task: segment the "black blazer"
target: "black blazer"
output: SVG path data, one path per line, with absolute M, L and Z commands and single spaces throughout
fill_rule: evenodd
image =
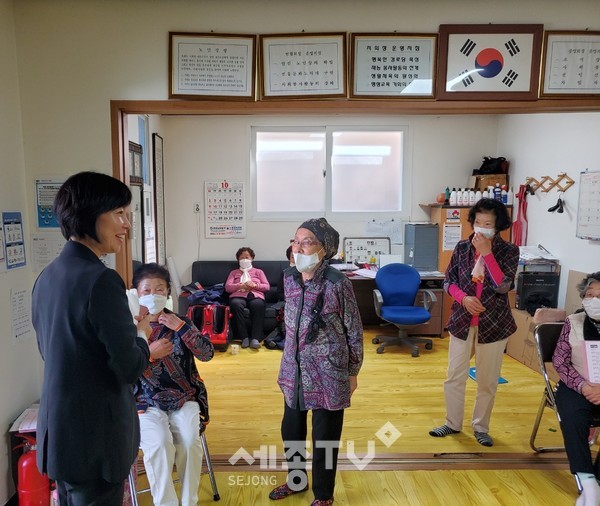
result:
M 39 469 L 53 479 L 68 482 L 79 482 L 101 479 L 114 483 L 125 479 L 139 448 L 139 424 L 132 386 L 148 365 L 149 349 L 146 341 L 138 336 L 129 309 L 123 281 L 115 271 L 106 267 L 90 249 L 78 242 L 68 241 L 59 256 L 43 270 L 34 285 L 32 299 L 32 317 L 40 352 L 45 363 L 42 393 L 37 425 L 37 461 Z

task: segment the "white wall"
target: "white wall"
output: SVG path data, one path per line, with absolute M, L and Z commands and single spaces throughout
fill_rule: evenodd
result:
M 578 114 L 555 114 L 503 116 L 499 121 L 498 152 L 511 161 L 511 179 L 515 192 L 520 184 L 525 184 L 526 177 L 533 177 L 540 181 L 542 176 L 547 175 L 555 179 L 559 173 L 566 172 L 576 183 L 562 195 L 565 205 L 565 213 L 549 213 L 548 209 L 557 203 L 558 191 L 554 189 L 546 193 L 539 189 L 534 196 L 527 196 L 528 237 L 527 245 L 541 244 L 561 260 L 562 272 L 558 305 L 564 305 L 568 270 L 594 272 L 600 270 L 600 241 L 588 241 L 576 237 L 577 212 L 580 172 L 587 170 L 600 172 L 600 113 L 583 113 Z
M 249 245 L 255 250 L 258 259 L 268 260 L 285 258 L 284 253 L 300 222 L 262 222 L 247 220 L 247 235 L 245 239 L 205 239 L 203 215 L 193 213 L 193 202 L 203 202 L 205 180 L 245 181 L 247 190 L 246 203 L 250 203 L 249 157 L 251 136 L 250 127 L 256 125 L 346 125 L 353 121 L 368 125 L 407 125 L 409 130 L 407 146 L 409 165 L 412 169 L 409 212 L 411 221 L 426 221 L 429 217 L 418 204 L 435 202 L 435 196 L 447 186 L 465 186 L 472 170 L 479 167 L 482 155 L 495 152 L 497 132 L 497 117 L 462 117 L 341 118 L 337 117 L 291 118 L 237 117 L 181 117 L 163 118 L 165 166 L 167 253 L 173 257 L 182 282 L 191 282 L 191 263 L 197 259 L 231 259 L 240 246 Z M 363 221 L 353 222 L 330 220 L 342 237 L 364 236 L 367 217 Z
M 9 472 L 9 451 L 5 432 L 11 422 L 40 395 L 41 365 L 35 339 L 31 338 L 18 342 L 12 337 L 11 316 L 11 290 L 31 290 L 33 275 L 28 266 L 7 272 L 0 270 L 0 369 L 2 376 L 0 383 L 0 424 L 2 436 L 0 440 L 0 504 L 13 494 L 12 479 L 8 480 Z M 21 124 L 19 84 L 17 77 L 17 64 L 12 2 L 8 0 L 0 0 L 0 86 L 0 170 L 2 181 L 0 188 L 0 211 L 20 211 L 26 221 L 25 230 L 26 238 L 29 231 L 25 189 L 26 183 Z

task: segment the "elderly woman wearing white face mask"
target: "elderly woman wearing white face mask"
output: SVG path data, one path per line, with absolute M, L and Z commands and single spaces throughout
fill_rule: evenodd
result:
M 241 247 L 235 255 L 240 267 L 230 272 L 225 284 L 225 289 L 229 294 L 229 303 L 232 313 L 232 325 L 234 338 L 242 341 L 242 348 L 260 349 L 260 342 L 264 339 L 263 329 L 265 310 L 265 293 L 270 289 L 270 285 L 263 271 L 252 266 L 255 255 L 254 251 L 248 247 Z M 245 308 L 249 308 L 251 320 L 251 336 L 249 339 L 244 313 Z
M 477 202 L 469 211 L 468 219 L 473 228 L 473 234 L 456 245 L 445 275 L 444 289 L 454 299 L 448 324 L 450 336 L 447 377 L 444 386 L 446 409 L 446 424 L 433 428 L 429 433 L 432 437 L 445 437 L 462 431 L 464 415 L 466 386 L 471 356 L 475 355 L 477 375 L 477 393 L 471 423 L 477 443 L 487 447 L 493 446 L 493 440 L 489 433 L 490 420 L 507 339 L 516 329 L 507 294 L 513 285 L 519 258 L 519 250 L 517 246 L 502 239 L 498 233 L 510 227 L 510 219 L 505 205 L 496 200 L 485 198 Z
M 150 363 L 136 385 L 136 397 L 139 415 L 141 436 L 140 444 L 143 454 L 154 505 L 179 505 L 172 479 L 172 470 L 175 462 L 181 482 L 181 505 L 196 505 L 198 501 L 198 491 L 200 479 L 202 455 L 200 436 L 201 424 L 208 423 L 209 415 L 206 389 L 197 371 L 195 360 L 208 361 L 215 355 L 208 335 L 202 335 L 188 318 L 181 318 L 165 308 L 170 291 L 170 278 L 168 270 L 156 263 L 142 265 L 135 271 L 132 283 L 139 296 L 140 312 L 136 319 L 145 318 L 149 320 L 152 331 L 148 340 L 150 351 Z
M 346 276 L 328 265 L 328 260 L 336 254 L 339 243 L 339 233 L 323 218 L 306 220 L 297 230 L 292 245 L 295 267 L 284 270 L 285 308 L 285 345 L 279 373 L 278 382 L 284 396 L 284 411 L 281 429 L 288 465 L 287 482 L 273 489 L 268 497 L 274 501 L 308 490 L 308 478 L 305 466 L 307 426 L 307 412 L 312 409 L 312 490 L 315 496 L 312 506 L 329 506 L 333 503 L 338 451 L 343 424 L 344 410 L 350 406 L 351 397 L 357 386 L 357 377 L 363 361 L 363 330 L 352 285 Z
M 600 464 L 598 459 L 593 463 L 588 441 L 590 421 L 600 415 L 600 384 L 588 382 L 588 372 L 584 361 L 585 341 L 600 341 L 600 271 L 586 276 L 577 287 L 582 300 L 583 310 L 567 317 L 557 344 L 553 358 L 553 364 L 560 378 L 555 398 L 558 411 L 560 415 L 562 431 L 571 472 L 579 477 L 583 490 L 576 502 L 576 506 L 600 506 L 600 487 L 597 481 L 600 476 Z

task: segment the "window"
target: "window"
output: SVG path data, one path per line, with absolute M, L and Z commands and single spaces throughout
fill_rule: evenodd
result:
M 406 127 L 317 127 L 275 128 L 253 127 L 252 132 L 252 165 L 253 209 L 255 217 L 267 219 L 291 219 L 317 215 L 356 218 L 366 213 L 370 217 L 381 217 L 408 214 L 406 174 L 404 168 Z

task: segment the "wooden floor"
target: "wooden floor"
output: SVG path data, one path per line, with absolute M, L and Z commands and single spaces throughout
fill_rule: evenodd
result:
M 476 382 L 468 379 L 465 424 L 462 433 L 444 438 L 433 438 L 427 434 L 431 428 L 444 422 L 443 384 L 446 368 L 448 339 L 435 339 L 432 351 L 422 350 L 419 358 L 413 358 L 407 349 L 392 346 L 382 355 L 377 354 L 371 340 L 380 328 L 365 329 L 365 359 L 359 378 L 359 387 L 352 399 L 352 407 L 346 410 L 338 477 L 335 494 L 336 504 L 361 505 L 551 505 L 557 506 L 574 504 L 577 492 L 564 452 L 538 455 L 529 448 L 529 438 L 543 389 L 541 376 L 508 356 L 504 359 L 502 375 L 508 382 L 499 385 L 490 433 L 496 443 L 487 449 L 475 442 L 470 425 Z M 206 435 L 216 473 L 222 504 L 249 505 L 273 504 L 267 497 L 269 490 L 284 479 L 280 430 L 283 400 L 276 382 L 281 352 L 262 348 L 258 351 L 244 349 L 237 355 L 218 353 L 210 363 L 199 363 L 199 370 L 208 388 L 211 418 Z M 540 431 L 538 443 L 555 446 L 563 443 L 556 418 L 547 409 Z M 285 500 L 285 505 L 310 504 L 313 496 L 309 491 Z M 234 466 L 229 459 L 241 449 L 256 457 L 253 466 L 241 459 Z M 203 475 L 201 504 L 211 504 L 210 481 Z M 357 458 L 369 463 L 363 471 L 357 470 Z M 354 443 L 355 457 L 348 453 L 348 442 Z M 147 493 L 140 504 L 152 504 Z M 371 447 L 372 457 L 364 458 Z M 394 440 L 386 439 L 393 434 L 397 435 Z

